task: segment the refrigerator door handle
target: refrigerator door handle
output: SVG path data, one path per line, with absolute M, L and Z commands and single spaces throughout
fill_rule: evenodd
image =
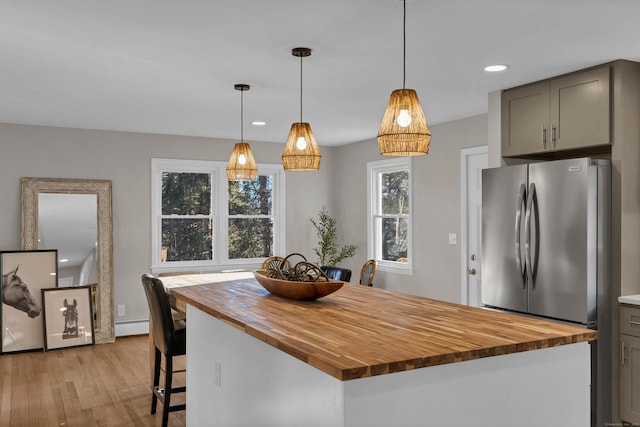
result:
M 522 254 L 521 243 L 521 232 L 522 206 L 527 203 L 525 199 L 526 195 L 526 186 L 523 182 L 520 187 L 518 201 L 515 218 L 515 256 L 517 268 L 520 273 L 521 281 L 521 285 L 523 289 L 526 287 L 526 268 L 523 268 L 521 258 Z
M 533 205 L 536 195 L 535 184 L 531 182 L 526 205 L 525 220 L 525 268 L 527 276 L 529 280 L 531 290 L 535 289 L 534 271 L 533 267 L 531 251 L 531 226 Z

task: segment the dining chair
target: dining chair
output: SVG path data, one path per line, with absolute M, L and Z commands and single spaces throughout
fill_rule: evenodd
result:
M 373 281 L 375 273 L 377 267 L 377 263 L 375 259 L 371 259 L 366 261 L 361 269 L 360 276 L 360 285 L 373 286 Z
M 173 393 L 186 393 L 186 387 L 172 387 L 173 374 L 185 370 L 173 370 L 173 357 L 186 355 L 186 327 L 177 329 L 172 317 L 168 297 L 161 280 L 145 273 L 142 277 L 142 281 L 150 312 L 154 349 L 153 382 L 151 414 L 156 414 L 158 399 L 163 406 L 162 421 L 162 427 L 167 427 L 169 413 L 186 409 L 186 403 L 170 404 Z M 165 362 L 164 389 L 159 386 L 162 356 L 164 356 Z
M 338 280 L 346 282 L 349 282 L 352 274 L 352 270 L 338 267 L 321 266 L 320 269 L 324 272 L 327 277 L 331 279 Z

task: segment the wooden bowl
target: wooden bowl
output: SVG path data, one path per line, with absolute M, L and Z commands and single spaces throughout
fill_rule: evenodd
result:
M 272 294 L 289 299 L 300 300 L 312 300 L 320 298 L 335 292 L 343 286 L 345 282 L 333 280 L 328 281 L 308 282 L 293 281 L 271 278 L 265 275 L 265 270 L 258 270 L 254 272 L 255 279 L 267 290 Z

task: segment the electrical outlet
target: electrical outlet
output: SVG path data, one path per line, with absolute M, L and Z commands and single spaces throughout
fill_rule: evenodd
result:
M 119 305 L 118 304 L 117 309 L 118 316 L 125 316 L 125 305 Z
M 450 245 L 454 245 L 457 244 L 457 234 L 455 233 L 450 233 L 449 236 L 449 243 Z

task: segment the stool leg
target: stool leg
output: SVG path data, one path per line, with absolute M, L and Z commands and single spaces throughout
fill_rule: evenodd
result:
M 173 357 L 168 355 L 165 359 L 165 390 L 163 406 L 163 411 L 162 426 L 166 427 L 168 423 L 168 417 L 170 408 L 171 392 L 172 387 L 173 365 Z
M 154 346 L 155 350 L 154 365 L 154 370 L 152 392 L 152 397 L 151 414 L 155 414 L 157 407 L 157 401 L 158 399 L 155 393 L 155 389 L 157 388 L 159 384 L 161 365 L 161 352 Z

